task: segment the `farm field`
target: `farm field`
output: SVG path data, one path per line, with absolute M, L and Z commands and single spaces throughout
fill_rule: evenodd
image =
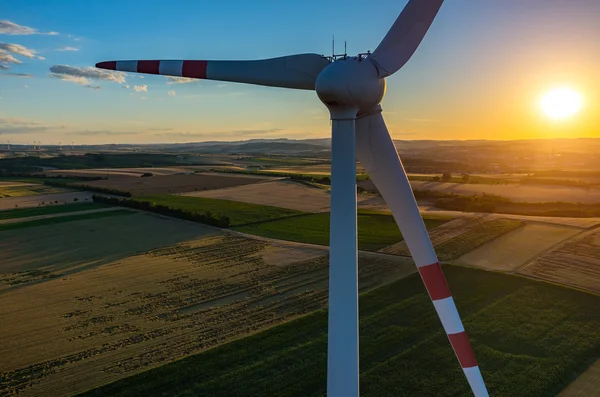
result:
M 61 189 L 53 187 L 40 184 L 27 183 L 11 182 L 0 182 L 0 199 L 11 197 L 15 197 L 32 196 L 36 195 L 45 194 L 61 193 L 67 191 L 66 189 Z
M 128 176 L 139 177 L 144 173 L 149 172 L 155 175 L 172 175 L 187 172 L 187 168 L 183 167 L 150 167 L 146 168 L 109 168 L 87 169 L 72 169 L 60 170 L 62 169 L 44 171 L 44 173 L 50 175 L 90 176 L 108 176 L 112 175 L 117 176 Z
M 139 196 L 155 194 L 173 194 L 231 187 L 255 183 L 267 180 L 267 177 L 258 177 L 239 176 L 227 174 L 209 174 L 202 173 L 194 174 L 159 175 L 148 177 L 117 176 L 104 180 L 85 182 L 85 184 L 91 186 L 115 189 L 129 192 L 134 196 Z
M 485 380 L 492 396 L 527 396 L 556 395 L 600 356 L 600 313 L 597 309 L 600 297 L 575 290 L 513 276 L 467 268 L 446 266 L 445 271 Z M 326 370 L 327 312 L 321 311 L 251 336 L 85 393 L 80 396 L 187 395 L 226 396 L 242 395 L 263 396 L 281 395 L 292 396 L 325 396 Z M 405 396 L 422 395 L 424 389 L 429 395 L 442 396 L 469 395 L 468 385 L 418 275 L 413 275 L 360 296 L 360 318 L 361 396 Z
M 514 201 L 539 203 L 537 202 L 554 202 L 595 203 L 600 202 L 600 189 L 591 189 L 566 186 L 553 186 L 521 185 L 508 187 L 501 185 L 467 184 L 462 184 L 435 182 L 411 181 L 411 185 L 413 189 L 422 190 L 432 190 L 465 195 L 481 194 L 483 193 L 496 195 L 504 197 Z
M 480 246 L 456 259 L 455 263 L 480 267 L 492 270 L 503 271 L 513 271 L 532 260 L 563 241 L 583 231 L 569 226 L 528 223 L 520 227 L 508 232 Z
M 480 224 L 487 218 L 484 214 L 479 216 L 459 216 L 443 224 L 429 230 L 429 237 L 434 247 L 439 245 L 468 231 Z M 410 252 L 405 242 L 402 241 L 382 249 L 381 252 L 397 255 L 410 256 Z M 436 215 L 431 213 L 426 214 L 422 214 L 425 218 L 430 217 L 432 218 Z M 446 217 L 450 218 L 447 214 Z
M 96 219 L 125 215 L 131 215 L 136 212 L 130 210 L 114 208 L 107 208 L 105 209 L 101 209 L 70 213 L 65 213 L 47 216 L 40 216 L 22 219 L 18 219 L 8 220 L 0 223 L 0 231 L 12 230 L 51 225 L 76 221 Z
M 10 210 L 0 211 L 0 222 L 4 220 L 21 218 L 25 218 L 37 216 L 50 215 L 72 212 L 77 211 L 82 211 L 106 208 L 105 205 L 97 203 L 77 203 L 73 204 L 68 204 L 57 206 L 49 206 L 30 208 L 25 208 Z
M 330 196 L 329 191 L 305 185 L 291 181 L 274 181 L 257 184 L 247 185 L 223 189 L 185 193 L 183 195 L 188 196 L 214 198 L 280 207 L 307 212 L 318 212 L 330 210 Z M 358 195 L 357 200 L 360 202 L 366 199 L 363 195 Z
M 275 219 L 303 215 L 303 212 L 283 208 L 233 201 L 209 198 L 168 195 L 149 195 L 135 198 L 138 201 L 144 201 L 157 204 L 203 214 L 208 211 L 217 217 L 226 216 L 230 218 L 231 226 L 236 226 L 251 223 L 262 222 Z
M 476 248 L 485 243 L 522 226 L 522 221 L 507 219 L 493 219 L 479 224 L 464 233 L 450 239 L 436 246 L 435 248 L 439 259 L 443 261 L 447 261 L 455 259 Z
M 107 219 L 87 224 L 96 233 L 88 233 L 78 241 L 79 247 L 99 243 L 114 250 L 112 254 L 91 249 L 68 252 L 71 235 L 58 234 L 61 225 L 36 228 L 37 233 L 13 249 L 22 249 L 19 270 L 32 269 L 28 273 L 36 279 L 28 283 L 5 273 L 3 281 L 6 285 L 0 292 L 0 322 L 12 325 L 0 327 L 0 394 L 60 396 L 73 394 L 209 348 L 325 307 L 327 298 L 328 262 L 326 252 L 309 247 L 304 253 L 299 245 L 290 245 L 289 254 L 285 243 L 271 244 L 229 233 L 206 229 L 192 223 L 136 214 L 147 230 L 158 230 L 154 236 L 146 232 L 144 240 L 154 239 L 155 249 L 140 250 L 140 245 L 132 249 L 125 241 L 115 245 L 117 239 L 124 240 L 124 231 L 114 229 Z M 360 290 L 368 290 L 416 272 L 412 261 L 405 258 L 383 257 L 376 254 L 361 254 L 359 258 Z M 51 251 L 44 254 L 46 261 L 35 257 L 43 240 L 52 240 L 55 247 L 61 237 L 67 245 L 56 249 L 67 252 L 61 259 L 80 257 L 81 264 L 76 267 L 54 262 Z M 98 238 L 99 231 L 120 235 L 113 238 L 112 243 Z M 16 270 L 14 262 L 4 263 L 1 271 Z M 165 245 L 177 233 L 182 241 Z M 53 234 L 43 234 L 44 229 L 53 229 Z M 2 255 L 13 256 L 2 247 Z M 10 236 L 13 242 L 24 237 Z M 55 270 L 52 274 L 42 273 L 48 269 Z M 6 244 L 0 231 L 0 243 Z M 299 259 L 290 263 L 290 256 Z
M 430 237 L 440 261 L 448 261 L 453 260 L 461 256 L 494 239 L 522 226 L 523 221 L 514 219 L 492 218 L 491 219 L 486 216 L 477 216 L 475 217 L 463 216 L 435 228 L 430 231 Z M 408 256 L 410 255 L 408 248 L 404 242 L 400 242 L 384 248 L 380 251 L 390 254 Z M 433 214 L 426 213 L 422 213 L 422 216 L 427 217 L 427 215 L 434 216 Z
M 97 267 L 138 253 L 215 233 L 215 229 L 200 224 L 170 219 L 147 213 L 136 213 L 127 216 L 126 228 L 123 217 L 112 217 L 90 220 L 86 220 L 8 231 L 0 231 L 0 274 L 17 273 L 38 270 L 54 274 L 59 276 Z M 0 284 L 0 296 L 3 288 Z
M 329 213 L 318 213 L 276 220 L 237 227 L 235 230 L 245 233 L 264 237 L 322 245 L 329 245 L 329 234 L 330 220 Z M 358 246 L 360 250 L 375 251 L 402 241 L 402 236 L 392 216 L 388 214 L 384 214 L 371 211 L 359 210 L 357 215 L 358 229 Z M 432 217 L 426 218 L 425 223 L 428 228 L 433 228 L 446 222 L 449 218 Z
M 47 194 L 41 194 L 28 196 L 12 197 L 0 198 L 0 211 L 19 208 L 26 208 L 50 205 L 54 205 L 72 203 L 76 201 L 83 202 L 87 201 L 91 203 L 92 193 L 83 191 L 67 192 L 62 188 L 63 193 Z
M 531 263 L 519 270 L 520 273 L 563 284 L 569 285 L 599 293 L 600 293 L 600 231 L 596 229 L 583 234 L 577 238 L 569 241 L 539 257 Z

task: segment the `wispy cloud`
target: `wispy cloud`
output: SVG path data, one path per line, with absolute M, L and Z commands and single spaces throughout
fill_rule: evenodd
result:
M 36 34 L 51 35 L 57 35 L 60 33 L 51 31 L 52 32 L 39 32 L 37 29 L 22 25 L 20 25 L 8 20 L 0 20 L 0 34 L 17 35 L 32 35 Z
M 0 76 L 9 76 L 14 77 L 29 78 L 36 77 L 32 74 L 24 73 L 19 73 L 7 72 L 9 73 L 4 73 L 0 74 Z
M 0 64 L 1 64 L 5 65 L 7 70 L 9 67 L 8 63 L 18 64 L 22 63 L 12 55 L 4 50 L 0 50 Z
M 50 129 L 50 127 L 41 123 L 24 119 L 8 117 L 9 118 L 0 118 L 0 133 L 8 135 L 15 134 L 25 134 L 38 132 L 43 131 Z
M 34 58 L 36 53 L 36 51 L 32 49 L 27 48 L 24 46 L 17 44 L 6 43 L 0 42 L 0 49 L 5 51 L 6 52 L 24 56 L 28 58 Z
M 64 46 L 64 47 L 57 48 L 57 51 L 66 52 L 75 52 L 80 51 L 80 48 L 68 46 Z
M 192 83 L 197 83 L 200 81 L 197 79 L 195 79 L 183 77 L 170 76 L 166 76 L 167 82 L 167 84 L 173 84 Z
M 128 135 L 132 135 L 139 134 L 139 132 L 129 131 L 124 131 L 102 130 L 85 130 L 83 131 L 76 131 L 67 133 L 67 135 L 91 136 L 107 136 Z
M 37 59 L 41 60 L 45 60 L 46 58 L 42 56 L 37 56 Z
M 168 91 L 168 95 L 171 96 L 175 96 L 176 94 L 177 93 L 173 90 L 169 90 L 171 91 Z
M 147 92 L 147 85 L 134 85 L 133 89 L 137 92 Z
M 193 139 L 200 138 L 205 138 L 208 136 L 233 137 L 247 136 L 264 135 L 277 134 L 286 130 L 284 129 L 274 128 L 268 129 L 239 130 L 234 130 L 211 132 L 184 132 L 162 133 L 156 133 L 152 135 L 173 138 Z
M 130 87 L 130 85 L 123 85 L 122 87 L 126 89 L 129 89 Z
M 50 76 L 61 80 L 74 83 L 79 84 L 87 88 L 91 88 L 97 90 L 101 89 L 101 87 L 91 85 L 88 79 L 107 81 L 115 82 L 120 84 L 125 83 L 125 74 L 121 72 L 115 72 L 101 69 L 91 68 L 93 67 L 83 68 L 75 67 L 67 65 L 54 65 L 49 68 Z

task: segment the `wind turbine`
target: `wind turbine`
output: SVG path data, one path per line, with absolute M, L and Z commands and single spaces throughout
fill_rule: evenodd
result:
M 359 396 L 359 366 L 357 232 L 356 159 L 360 161 L 390 208 L 411 253 L 427 290 L 473 393 L 478 397 L 489 396 L 462 323 L 421 216 L 406 174 L 381 113 L 380 103 L 385 93 L 385 78 L 398 71 L 411 57 L 421 42 L 442 5 L 443 0 L 410 0 L 379 45 L 373 53 L 359 54 L 353 57 L 333 55 L 329 57 L 316 54 L 303 54 L 251 61 L 175 60 L 132 60 L 100 62 L 95 67 L 112 70 L 234 82 L 295 89 L 314 90 L 330 112 L 332 123 L 332 158 L 328 346 L 327 393 L 329 397 Z

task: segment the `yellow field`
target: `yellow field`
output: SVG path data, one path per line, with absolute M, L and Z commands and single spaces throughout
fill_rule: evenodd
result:
M 221 189 L 193 192 L 182 194 L 188 196 L 214 198 L 245 202 L 264 205 L 274 206 L 308 212 L 316 212 L 327 211 L 330 206 L 330 196 L 329 191 L 313 187 L 290 181 L 273 181 L 269 182 L 259 183 Z M 358 202 L 364 201 L 366 197 L 359 195 L 357 198 Z
M 581 229 L 566 226 L 529 223 L 495 239 L 473 250 L 457 259 L 455 263 L 480 267 L 492 270 L 505 271 L 512 271 L 532 260 L 561 242 L 581 232 Z
M 569 285 L 599 293 L 600 293 L 600 231 L 597 229 L 586 233 L 575 239 L 571 240 L 551 251 L 541 256 L 534 261 L 523 268 L 519 272 L 523 274 L 540 278 L 558 283 Z
M 301 244 L 271 243 L 217 230 L 192 223 L 143 214 L 123 216 L 17 230 L 0 234 L 0 273 L 47 271 L 52 277 L 31 279 L 17 285 L 4 285 L 0 290 L 0 363 L 0 394 L 17 392 L 21 395 L 58 396 L 73 394 L 185 356 L 323 307 L 327 297 L 328 261 L 324 250 L 309 247 L 304 251 Z M 412 273 L 416 270 L 410 259 L 370 253 L 360 255 L 360 289 L 366 290 Z

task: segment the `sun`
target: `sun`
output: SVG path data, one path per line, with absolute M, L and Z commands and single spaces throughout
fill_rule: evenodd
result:
M 568 118 L 576 114 L 582 107 L 583 101 L 581 95 L 576 91 L 567 87 L 562 87 L 553 89 L 543 94 L 539 102 L 541 110 L 549 117 L 555 120 L 559 120 Z

